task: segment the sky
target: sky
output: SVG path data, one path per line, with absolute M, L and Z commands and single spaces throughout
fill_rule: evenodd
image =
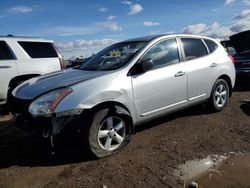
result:
M 0 0 L 0 35 L 12 34 L 18 36 L 33 36 L 53 40 L 65 59 L 80 56 L 86 57 L 101 50 L 108 45 L 124 40 L 142 36 L 169 33 L 183 33 L 204 35 L 220 39 L 226 39 L 233 34 L 250 29 L 250 0 L 155 0 L 153 1 L 139 0 L 52 0 L 48 1 L 36 0 Z

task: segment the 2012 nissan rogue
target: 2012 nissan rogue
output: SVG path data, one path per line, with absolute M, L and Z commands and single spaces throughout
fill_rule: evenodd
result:
M 39 129 L 44 133 L 52 138 L 71 127 L 81 132 L 83 141 L 86 146 L 86 150 L 100 158 L 110 155 L 119 151 L 127 145 L 136 126 L 157 117 L 206 101 L 214 111 L 221 111 L 227 104 L 235 83 L 235 69 L 232 60 L 218 41 L 214 39 L 200 36 L 172 34 L 170 35 L 163 35 L 143 37 L 124 41 L 110 46 L 101 51 L 90 59 L 78 69 L 70 69 L 30 79 L 19 86 L 12 92 L 11 107 L 11 112 L 18 126 L 33 129 Z

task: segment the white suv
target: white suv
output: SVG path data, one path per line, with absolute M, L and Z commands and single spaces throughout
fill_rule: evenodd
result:
M 7 101 L 8 90 L 11 91 L 20 83 L 33 77 L 48 73 L 55 71 L 58 71 L 62 69 L 62 56 L 58 52 L 54 46 L 53 41 L 41 39 L 41 38 L 16 37 L 12 36 L 0 36 L 0 105 L 5 104 Z

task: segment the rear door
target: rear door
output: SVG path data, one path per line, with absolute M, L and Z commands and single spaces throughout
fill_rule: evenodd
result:
M 180 40 L 183 46 L 184 58 L 186 64 L 188 77 L 187 76 L 188 82 L 188 100 L 191 101 L 201 100 L 208 97 L 210 94 L 209 88 L 211 88 L 212 81 L 214 77 L 215 71 L 218 67 L 218 64 L 216 63 L 216 59 L 213 54 L 209 54 L 209 50 L 202 39 L 196 38 L 181 38 Z
M 134 100 L 135 106 L 137 110 L 141 117 L 146 117 L 155 116 L 163 113 L 170 110 L 174 107 L 178 105 L 182 104 L 186 102 L 187 92 L 187 77 L 184 63 L 180 61 L 179 55 L 179 51 L 176 39 L 166 39 L 154 45 L 141 59 L 141 61 L 152 59 L 154 64 L 154 68 L 148 72 L 135 75 L 132 76 L 132 83 L 134 95 Z
M 9 47 L 7 43 L 4 41 L 0 41 L 0 104 L 4 103 L 7 98 L 7 93 L 10 80 L 14 77 L 18 75 L 18 72 L 17 72 L 15 56 L 12 51 Z

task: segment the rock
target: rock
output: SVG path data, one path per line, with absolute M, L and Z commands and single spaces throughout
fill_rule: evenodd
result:
M 105 185 L 102 185 L 102 188 L 109 188 Z
M 198 188 L 198 183 L 197 183 L 193 181 L 193 183 L 192 181 L 189 185 L 189 188 Z

